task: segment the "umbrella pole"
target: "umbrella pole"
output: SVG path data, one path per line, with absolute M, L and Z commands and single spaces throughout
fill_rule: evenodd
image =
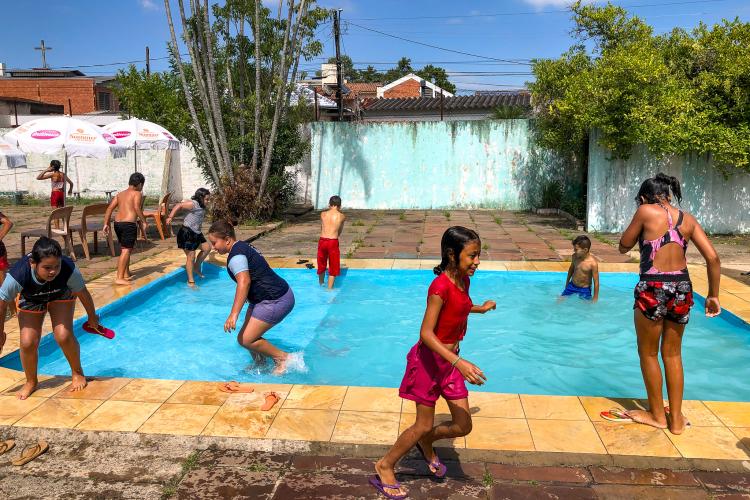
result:
M 134 142 L 134 171 L 137 172 L 138 172 L 137 156 L 137 142 Z
M 65 150 L 64 165 L 64 174 L 67 178 L 68 168 L 68 155 L 67 150 Z M 67 189 L 66 181 L 63 184 L 63 191 L 64 201 L 63 205 L 65 205 Z

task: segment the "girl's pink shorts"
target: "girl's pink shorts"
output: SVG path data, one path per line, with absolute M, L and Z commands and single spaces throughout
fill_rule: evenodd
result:
M 468 394 L 464 379 L 460 372 L 446 360 L 419 341 L 411 349 L 407 355 L 407 364 L 406 371 L 399 390 L 400 397 L 427 406 L 434 407 L 438 398 L 442 396 L 448 400 L 457 400 L 467 398 Z

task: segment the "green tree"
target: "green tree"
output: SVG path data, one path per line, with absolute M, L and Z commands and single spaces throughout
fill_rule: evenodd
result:
M 451 93 L 456 93 L 456 86 L 448 80 L 448 76 L 445 69 L 428 64 L 419 70 L 415 71 L 415 74 Z
M 558 59 L 535 60 L 532 67 L 537 80 L 529 84 L 538 114 L 539 140 L 541 144 L 568 155 L 575 161 L 584 157 L 589 130 L 599 130 L 601 145 L 609 149 L 615 158 L 627 158 L 636 144 L 645 144 L 654 155 L 671 155 L 691 152 L 712 155 L 715 165 L 725 171 L 731 165 L 750 171 L 750 26 L 735 19 L 711 27 L 701 24 L 691 32 L 676 30 L 664 35 L 654 35 L 650 26 L 619 7 L 584 5 L 579 1 L 571 6 L 575 26 L 572 31 L 576 43 Z

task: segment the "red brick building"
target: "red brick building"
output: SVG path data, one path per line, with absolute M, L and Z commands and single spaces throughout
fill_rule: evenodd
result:
M 17 98 L 64 106 L 64 113 L 76 115 L 97 111 L 119 111 L 119 104 L 112 90 L 115 77 L 97 77 L 87 76 L 76 70 L 64 70 L 32 69 L 30 70 L 9 70 L 0 75 L 0 97 Z
M 377 98 L 417 98 L 421 97 L 432 98 L 440 97 L 441 93 L 445 97 L 452 97 L 453 94 L 424 79 L 413 73 L 411 73 L 403 77 L 377 89 Z

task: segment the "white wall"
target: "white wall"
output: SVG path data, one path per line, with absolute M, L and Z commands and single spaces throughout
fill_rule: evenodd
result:
M 144 192 L 151 196 L 159 196 L 167 190 L 172 192 L 173 199 L 189 198 L 198 187 L 210 187 L 196 163 L 192 148 L 183 144 L 180 150 L 172 151 L 162 151 L 150 150 L 137 152 L 138 162 L 138 171 L 144 174 L 146 181 Z M 134 151 L 128 151 L 126 157 L 118 159 L 110 158 L 102 160 L 87 158 L 71 158 L 68 162 L 68 175 L 75 184 L 73 189 L 85 197 L 104 197 L 104 190 L 120 190 L 126 188 L 129 176 L 134 172 Z M 32 195 L 44 197 L 49 196 L 50 188 L 50 181 L 37 181 L 36 177 L 40 171 L 46 169 L 53 158 L 64 162 L 64 155 L 55 156 L 36 154 L 28 154 L 26 168 L 8 169 L 5 161 L 0 159 L 0 191 L 25 190 Z M 10 129 L 0 129 L 1 136 Z
M 645 147 L 636 147 L 628 160 L 609 160 L 610 152 L 597 144 L 598 134 L 592 134 L 589 149 L 587 231 L 619 232 L 624 230 L 636 209 L 635 197 L 642 182 L 660 172 L 677 177 L 681 183 L 683 199 L 681 207 L 693 215 L 707 232 L 720 234 L 733 233 L 750 233 L 750 175 L 735 169 L 727 179 L 704 156 L 688 155 L 660 160 L 649 155 Z

